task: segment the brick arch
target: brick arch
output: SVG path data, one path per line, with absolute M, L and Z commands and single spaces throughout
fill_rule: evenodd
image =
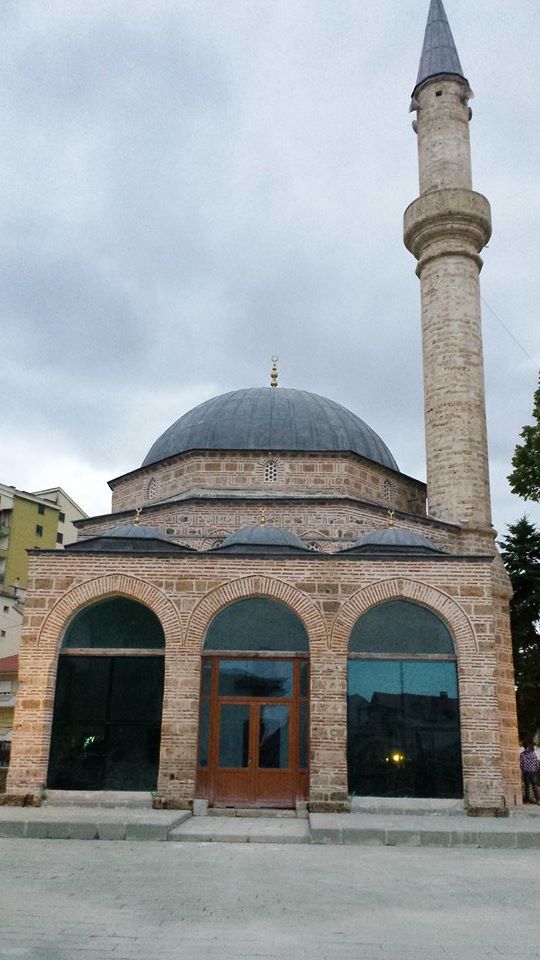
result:
M 280 601 L 299 617 L 307 631 L 311 652 L 328 650 L 329 646 L 326 628 L 321 613 L 311 600 L 300 591 L 288 583 L 270 577 L 254 576 L 239 579 L 226 583 L 207 594 L 199 603 L 193 611 L 186 632 L 186 645 L 191 649 L 198 652 L 202 651 L 205 635 L 210 623 L 217 613 L 238 600 L 261 597 Z
M 81 583 L 62 596 L 46 617 L 37 637 L 37 646 L 51 646 L 58 650 L 64 631 L 73 616 L 83 608 L 94 602 L 114 596 L 120 596 L 139 601 L 150 609 L 159 619 L 165 635 L 166 647 L 182 645 L 182 631 L 177 609 L 164 593 L 151 584 L 133 577 L 119 574 L 112 574 Z
M 349 598 L 342 608 L 334 624 L 331 640 L 331 647 L 336 651 L 347 652 L 351 632 L 356 620 L 369 609 L 390 600 L 400 599 L 413 601 L 427 608 L 446 623 L 452 635 L 458 658 L 464 655 L 470 656 L 478 653 L 478 644 L 473 627 L 466 613 L 452 597 L 433 587 L 418 581 L 398 578 L 377 582 L 359 591 Z

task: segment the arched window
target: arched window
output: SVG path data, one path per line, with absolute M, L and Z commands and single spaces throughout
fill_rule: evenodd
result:
M 374 607 L 356 621 L 350 636 L 348 674 L 348 751 L 349 789 L 353 794 L 377 796 L 462 797 L 462 779 L 458 684 L 455 653 L 451 634 L 443 621 L 423 606 L 404 600 L 395 600 Z
M 296 652 L 308 652 L 308 639 L 304 625 L 299 619 L 286 605 L 274 600 L 263 598 L 249 598 L 232 604 L 224 608 L 212 621 L 207 632 L 204 647 L 205 651 Z
M 206 634 L 202 664 L 199 739 L 198 790 L 210 803 L 293 807 L 297 799 L 308 795 L 308 717 L 309 685 L 308 636 L 303 623 L 285 604 L 265 598 L 248 598 L 229 605 L 215 616 Z
M 153 612 L 139 602 L 122 597 L 111 597 L 87 606 L 73 618 L 64 635 L 58 666 L 48 778 L 49 788 L 72 790 L 152 790 L 156 788 L 159 762 L 164 665 L 164 633 L 160 622 Z
M 276 482 L 278 478 L 278 466 L 277 461 L 273 460 L 267 460 L 264 466 L 264 482 Z

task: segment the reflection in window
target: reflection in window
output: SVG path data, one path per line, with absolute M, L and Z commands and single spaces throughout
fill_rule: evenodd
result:
M 222 660 L 219 664 L 219 696 L 272 697 L 292 697 L 293 683 L 293 661 L 256 660 Z
M 48 786 L 54 789 L 89 790 L 152 790 L 156 788 L 160 745 L 164 658 L 160 656 L 137 657 L 77 656 L 63 656 L 59 657 L 48 779 Z
M 371 796 L 462 797 L 461 752 L 456 662 L 381 660 L 349 660 L 348 679 L 348 747 L 349 789 L 352 793 Z
M 287 769 L 289 761 L 289 705 L 272 705 L 270 706 L 261 706 L 260 711 L 259 742 L 259 767 L 269 769 Z
M 221 709 L 219 740 L 219 767 L 224 768 L 247 768 L 249 759 L 249 724 L 250 708 L 248 704 L 222 704 Z

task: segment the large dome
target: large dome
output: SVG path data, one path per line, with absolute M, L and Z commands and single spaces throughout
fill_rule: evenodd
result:
M 235 450 L 325 452 L 352 452 L 397 471 L 398 467 L 388 448 L 378 435 L 357 416 L 336 402 L 313 393 L 294 389 L 268 387 L 236 390 L 208 400 L 182 416 L 156 440 L 143 462 L 142 467 L 191 450 Z

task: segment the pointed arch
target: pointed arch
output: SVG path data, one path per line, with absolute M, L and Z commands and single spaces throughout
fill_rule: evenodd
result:
M 37 639 L 37 646 L 47 646 L 58 650 L 64 631 L 75 614 L 93 602 L 113 596 L 121 596 L 138 601 L 148 607 L 158 618 L 163 628 L 167 648 L 182 646 L 182 630 L 177 609 L 170 599 L 160 590 L 148 582 L 122 574 L 114 574 L 96 578 L 77 585 L 63 595 L 47 615 L 40 629 Z
M 219 611 L 238 600 L 259 597 L 277 600 L 284 604 L 299 617 L 307 630 L 311 652 L 318 650 L 322 652 L 328 649 L 328 638 L 324 622 L 320 611 L 306 595 L 286 582 L 263 576 L 254 576 L 239 579 L 226 583 L 207 594 L 193 610 L 186 632 L 186 645 L 195 652 L 202 651 L 205 635 L 211 621 Z
M 478 653 L 478 644 L 474 629 L 468 616 L 459 604 L 449 595 L 431 586 L 414 580 L 396 578 L 378 582 L 360 590 L 351 596 L 343 606 L 334 623 L 331 639 L 331 648 L 336 651 L 347 652 L 350 634 L 357 619 L 373 607 L 390 600 L 398 599 L 409 600 L 427 608 L 445 622 L 452 634 L 457 657 L 470 656 Z

